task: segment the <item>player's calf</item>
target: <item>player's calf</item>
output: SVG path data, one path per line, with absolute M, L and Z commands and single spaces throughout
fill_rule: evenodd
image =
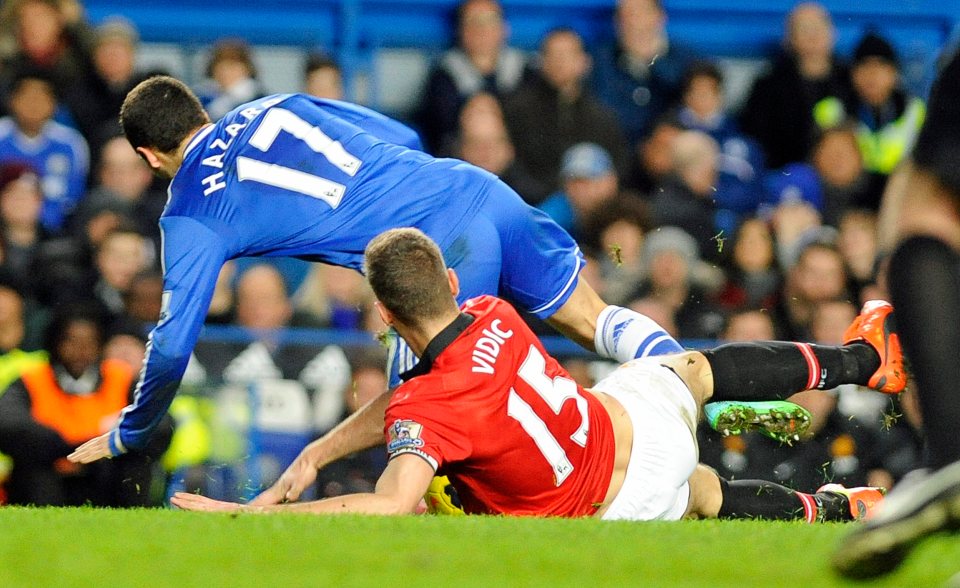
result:
M 847 521 L 858 520 L 869 515 L 883 497 L 883 489 L 866 487 L 848 489 L 838 484 L 827 484 L 814 493 L 798 492 L 776 483 L 759 480 L 744 480 L 728 481 L 720 478 L 723 500 L 717 516 L 721 518 L 743 518 L 773 520 L 804 520 L 809 523 L 833 521 Z

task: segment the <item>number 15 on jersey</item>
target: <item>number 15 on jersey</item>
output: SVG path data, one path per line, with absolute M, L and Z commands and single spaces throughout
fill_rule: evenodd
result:
M 588 404 L 586 398 L 579 394 L 576 383 L 568 378 L 560 376 L 551 379 L 546 373 L 546 363 L 544 357 L 537 348 L 531 345 L 526 358 L 518 371 L 518 376 L 545 401 L 554 415 L 559 415 L 565 402 L 569 399 L 574 399 L 581 418 L 579 426 L 570 436 L 571 440 L 581 447 L 586 447 L 588 434 Z M 562 446 L 544 420 L 537 415 L 532 406 L 519 395 L 515 388 L 511 388 L 508 400 L 508 415 L 517 421 L 523 429 L 533 440 L 543 456 L 554 472 L 556 486 L 560 486 L 573 471 L 574 467 Z

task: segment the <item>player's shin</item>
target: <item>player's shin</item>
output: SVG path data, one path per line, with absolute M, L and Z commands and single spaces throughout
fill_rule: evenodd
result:
M 798 492 L 775 483 L 759 480 L 746 480 L 728 481 L 721 478 L 720 482 L 723 501 L 717 518 L 743 518 L 777 520 L 804 520 L 810 523 L 828 521 L 843 521 L 863 518 L 883 496 L 881 490 L 876 488 L 856 488 L 848 489 L 836 484 L 829 484 L 812 494 Z
M 843 384 L 867 385 L 868 381 L 880 364 L 877 354 L 867 344 L 855 343 L 840 347 L 815 345 L 803 343 L 763 342 L 728 344 L 704 352 L 713 373 L 713 401 L 749 401 L 783 399 L 795 393 L 809 389 L 831 389 Z
M 603 309 L 598 318 L 594 341 L 597 353 L 605 357 L 624 363 L 636 358 L 682 352 L 683 350 L 679 343 L 658 324 L 648 317 L 626 308 L 610 305 Z

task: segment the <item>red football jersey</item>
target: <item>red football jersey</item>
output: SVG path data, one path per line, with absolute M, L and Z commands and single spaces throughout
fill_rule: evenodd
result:
M 430 371 L 406 381 L 395 392 L 386 412 L 385 433 L 390 457 L 411 452 L 427 460 L 440 474 L 449 475 L 468 513 L 580 517 L 594 514 L 605 498 L 613 468 L 615 448 L 612 424 L 606 411 L 594 396 L 577 385 L 559 363 L 546 353 L 541 343 L 509 304 L 490 295 L 469 300 L 462 309 L 475 320 L 459 319 L 433 340 L 421 360 Z

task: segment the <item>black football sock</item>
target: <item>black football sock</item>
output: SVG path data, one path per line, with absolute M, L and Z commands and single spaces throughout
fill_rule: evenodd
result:
M 960 257 L 945 243 L 929 237 L 913 237 L 899 245 L 890 261 L 889 287 L 897 317 L 898 332 L 913 375 L 919 387 L 919 399 L 932 467 L 938 468 L 960 459 L 960 435 L 956 432 L 960 424 L 960 395 L 956 388 L 960 375 L 960 363 L 957 356 L 960 349 Z
M 846 497 L 836 493 L 825 492 L 813 494 L 801 493 L 775 483 L 761 480 L 744 480 L 730 481 L 720 478 L 722 494 L 722 503 L 717 517 L 731 519 L 740 518 L 778 520 L 804 520 L 808 522 L 848 520 L 852 518 Z
M 809 389 L 831 389 L 843 384 L 865 385 L 880 365 L 879 356 L 868 344 L 857 342 L 843 346 L 826 346 L 803 343 L 772 342 L 726 344 L 703 352 L 712 367 L 714 384 L 713 401 L 735 400 L 746 401 L 783 399 L 797 392 Z

